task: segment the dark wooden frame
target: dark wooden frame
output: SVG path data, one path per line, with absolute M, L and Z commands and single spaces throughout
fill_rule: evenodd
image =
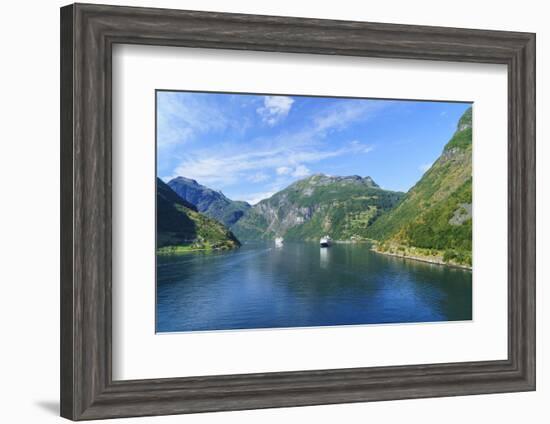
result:
M 535 34 L 510 32 L 233 14 L 76 4 L 61 8 L 61 415 L 74 420 L 278 407 L 535 390 Z M 111 201 L 111 52 L 114 43 L 119 43 L 267 51 L 505 64 L 508 68 L 509 83 L 508 162 L 508 282 L 509 292 L 508 359 L 491 361 L 216 376 L 122 381 L 113 381 L 111 377 L 111 232 L 112 228 Z

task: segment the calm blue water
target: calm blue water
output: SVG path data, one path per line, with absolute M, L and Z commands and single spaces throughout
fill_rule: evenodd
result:
M 157 332 L 261 328 L 321 326 L 333 325 L 470 320 L 472 316 L 472 287 L 470 271 L 391 257 L 372 252 L 364 244 L 337 244 L 322 250 L 317 243 L 285 243 L 283 247 L 277 247 L 272 243 L 245 244 L 239 249 L 230 252 L 198 253 L 174 256 L 159 256 L 157 260 Z

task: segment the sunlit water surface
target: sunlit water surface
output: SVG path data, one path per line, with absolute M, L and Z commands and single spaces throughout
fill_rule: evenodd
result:
M 317 243 L 299 243 L 285 242 L 281 248 L 272 243 L 251 243 L 229 252 L 196 253 L 174 256 L 158 256 L 157 261 L 157 332 L 292 327 L 468 320 L 472 319 L 472 275 L 470 271 L 387 256 L 371 252 L 366 244 L 336 244 L 328 248 L 320 248 Z

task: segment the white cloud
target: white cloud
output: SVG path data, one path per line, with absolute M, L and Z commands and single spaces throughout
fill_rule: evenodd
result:
M 248 181 L 255 183 L 263 182 L 268 180 L 270 177 L 266 173 L 260 172 L 258 172 L 254 174 L 247 177 Z
M 357 140 L 352 140 L 350 143 L 350 145 L 356 147 L 357 149 L 357 153 L 370 153 L 374 148 L 374 146 L 370 145 L 366 145 Z
M 283 145 L 270 149 L 234 152 L 206 151 L 202 151 L 199 156 L 193 155 L 186 159 L 174 170 L 173 174 L 195 179 L 203 184 L 221 187 L 230 185 L 241 181 L 253 179 L 262 179 L 261 174 L 265 174 L 267 170 L 273 170 L 278 176 L 292 176 L 298 178 L 306 176 L 312 173 L 305 164 L 316 163 L 325 159 L 333 158 L 350 154 L 364 154 L 372 150 L 372 146 L 359 142 L 351 142 L 341 147 L 333 150 L 321 149 L 309 145 L 292 147 Z
M 277 168 L 276 167 L 276 171 L 277 175 L 285 175 L 289 174 L 292 170 L 292 169 L 286 166 L 282 166 Z
M 231 121 L 217 108 L 202 101 L 200 97 L 191 93 L 169 92 L 159 92 L 157 95 L 157 143 L 160 148 L 187 142 L 200 133 L 223 130 L 231 125 Z
M 431 167 L 433 163 L 429 162 L 431 163 L 427 163 L 421 164 L 418 169 L 424 173 L 428 171 Z
M 253 205 L 256 204 L 262 200 L 266 199 L 288 186 L 293 180 L 289 176 L 279 176 L 265 187 L 265 191 L 253 193 L 248 193 L 240 195 L 237 194 L 231 198 L 238 200 L 243 200 Z
M 264 106 L 257 108 L 257 113 L 262 117 L 262 121 L 266 123 L 271 126 L 273 126 L 286 117 L 289 113 L 294 102 L 292 98 L 284 96 L 264 96 Z
M 302 178 L 311 174 L 311 172 L 306 166 L 302 165 L 298 165 L 291 174 L 293 177 Z
M 243 200 L 247 202 L 252 205 L 254 205 L 261 201 L 261 200 L 266 199 L 270 197 L 276 193 L 276 191 L 266 191 L 268 192 L 252 193 L 247 195 Z
M 391 102 L 379 102 L 350 100 L 345 102 L 340 102 L 322 113 L 315 117 L 314 122 L 316 131 L 321 132 L 335 130 L 341 130 L 346 128 L 351 124 L 359 120 L 365 120 L 369 118 L 380 109 L 388 106 Z
M 285 185 L 297 178 L 302 178 L 311 174 L 310 168 L 312 164 L 328 159 L 351 154 L 366 154 L 373 150 L 373 146 L 358 140 L 335 144 L 324 143 L 330 132 L 343 130 L 355 122 L 367 119 L 381 108 L 378 103 L 364 101 L 360 102 L 351 100 L 328 107 L 317 113 L 297 131 L 289 132 L 284 130 L 274 136 L 259 137 L 245 147 L 242 143 L 220 142 L 214 146 L 195 149 L 183 155 L 184 159 L 172 171 L 172 175 L 180 175 L 195 179 L 201 183 L 219 189 L 247 181 L 260 183 L 266 181 L 265 174 L 274 174 L 276 178 L 285 178 Z M 256 110 L 266 124 L 273 125 L 288 115 L 294 100 L 284 96 L 265 96 L 263 100 L 263 106 Z M 266 186 L 265 191 L 278 191 Z M 243 198 L 252 197 L 243 193 Z

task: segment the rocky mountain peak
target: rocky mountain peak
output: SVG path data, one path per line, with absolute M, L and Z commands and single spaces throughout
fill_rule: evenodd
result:
M 292 185 L 302 185 L 321 186 L 335 184 L 359 184 L 364 185 L 368 187 L 372 187 L 377 188 L 379 187 L 370 176 L 362 177 L 358 175 L 342 176 L 333 176 L 321 173 L 317 173 L 296 182 Z
M 167 185 L 183 199 L 197 207 L 197 210 L 229 227 L 238 220 L 250 206 L 245 202 L 236 202 L 229 199 L 220 191 L 216 191 L 200 184 L 196 180 L 180 176 L 169 181 Z
M 472 127 L 472 108 L 470 107 L 463 115 L 460 119 L 457 125 L 457 131 L 463 131 L 467 129 L 471 129 Z
M 458 155 L 460 156 L 462 153 L 471 148 L 472 144 L 472 109 L 470 106 L 464 113 L 458 122 L 456 131 L 450 141 L 445 145 L 443 153 L 440 159 L 443 160 L 447 160 L 453 158 Z
M 196 180 L 180 176 L 174 178 L 168 183 L 175 182 L 176 182 L 189 185 L 200 186 L 200 185 Z

